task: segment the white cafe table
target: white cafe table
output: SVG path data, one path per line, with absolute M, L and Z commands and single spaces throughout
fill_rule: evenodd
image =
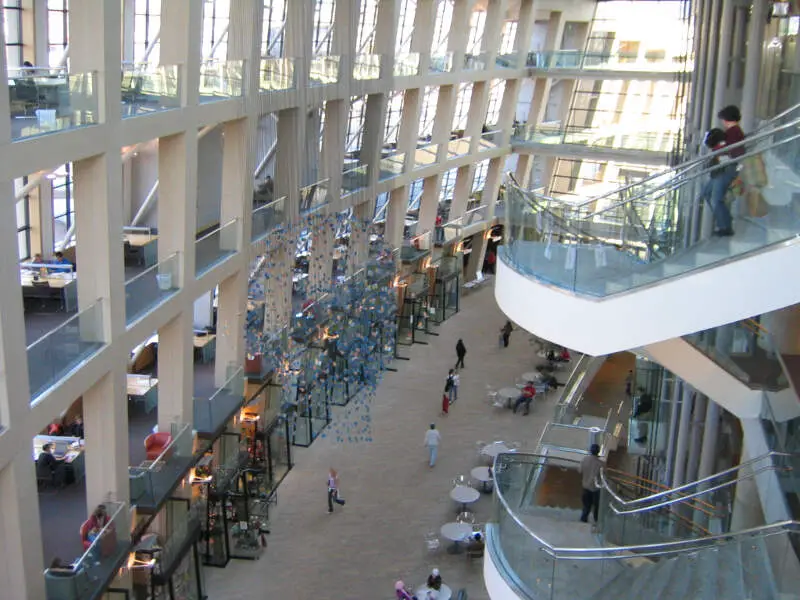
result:
M 450 495 L 451 499 L 460 504 L 461 507 L 459 512 L 466 511 L 466 505 L 476 502 L 480 497 L 480 493 L 475 489 L 469 486 L 457 485 L 451 490 Z
M 453 544 L 448 548 L 448 552 L 452 554 L 458 553 L 460 550 L 458 543 L 465 540 L 468 536 L 472 534 L 472 525 L 465 523 L 450 522 L 441 527 L 440 532 L 443 537 L 453 542 Z
M 489 444 L 488 444 L 481 449 L 481 454 L 489 457 L 493 459 L 497 457 L 500 453 L 504 453 L 513 452 L 514 450 L 510 448 L 502 442 L 494 442 Z
M 482 483 L 484 493 L 489 491 L 487 484 L 493 480 L 490 471 L 490 467 L 486 466 L 477 466 L 472 469 L 470 473 L 472 478 Z
M 506 400 L 506 405 L 509 409 L 511 406 L 511 402 L 520 396 L 520 390 L 515 387 L 503 387 L 498 392 L 498 396 Z
M 442 582 L 440 590 L 437 591 L 424 585 L 416 590 L 415 595 L 418 600 L 427 600 L 430 598 L 437 600 L 450 600 L 452 596 L 452 589 Z M 431 595 L 428 595 L 430 591 Z
M 527 382 L 537 382 L 541 380 L 541 373 L 535 371 L 531 372 L 527 372 L 522 374 L 522 379 Z

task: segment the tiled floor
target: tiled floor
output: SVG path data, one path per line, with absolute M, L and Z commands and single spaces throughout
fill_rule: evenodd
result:
M 492 407 L 486 398 L 486 384 L 498 387 L 513 385 L 516 379 L 535 365 L 535 354 L 526 331 L 514 332 L 509 349 L 498 348 L 498 336 L 505 319 L 495 304 L 492 287 L 487 286 L 463 298 L 462 310 L 436 330 L 440 335 L 428 338 L 431 343 L 403 349 L 412 360 L 396 362 L 398 373 L 387 373 L 372 406 L 373 443 L 335 444 L 331 438 L 318 439 L 308 450 L 295 449 L 296 465 L 278 489 L 279 504 L 272 512 L 269 545 L 259 562 L 233 561 L 223 570 L 206 569 L 209 598 L 236 600 L 274 598 L 348 598 L 371 599 L 392 597 L 394 580 L 403 579 L 410 587 L 421 584 L 432 567 L 439 567 L 446 582 L 454 589 L 467 588 L 470 600 L 489 598 L 483 586 L 482 565 L 476 560 L 470 565 L 464 555 L 425 555 L 423 536 L 455 518 L 456 508 L 448 496 L 454 476 L 468 473 L 478 463 L 476 441 L 521 441 L 523 449 L 532 450 L 545 423 L 551 418 L 556 395 L 536 404 L 528 417 Z M 458 400 L 447 417 L 440 417 L 440 399 L 446 373 L 455 361 L 454 345 L 461 336 L 468 349 Z M 346 506 L 328 515 L 325 496 L 326 474 L 330 465 L 338 469 Z M 427 467 L 423 436 L 430 422 L 437 423 L 443 439 L 439 461 L 433 470 Z M 479 522 L 484 523 L 491 515 L 492 497 L 484 494 L 473 507 Z

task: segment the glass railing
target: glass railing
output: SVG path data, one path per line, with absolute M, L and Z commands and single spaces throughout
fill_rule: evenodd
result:
M 145 115 L 155 112 L 181 107 L 182 96 L 180 67 L 176 65 L 157 65 L 150 63 L 144 63 L 138 64 L 128 63 L 122 65 L 121 96 L 123 118 Z
M 130 326 L 147 314 L 160 304 L 178 292 L 180 284 L 180 265 L 179 256 L 176 252 L 164 260 L 140 273 L 125 283 L 126 324 Z
M 487 64 L 487 53 L 471 54 L 473 53 L 465 53 L 463 65 L 464 70 L 482 70 L 486 68 Z
M 498 54 L 495 59 L 495 63 L 498 67 L 511 69 L 515 69 L 519 68 L 520 64 L 519 55 L 516 53 L 512 53 L 510 54 Z
M 430 73 L 448 73 L 452 71 L 453 67 L 453 51 L 440 54 L 431 55 L 430 59 L 429 70 Z
M 453 159 L 468 155 L 470 150 L 471 137 L 463 137 L 461 138 L 453 139 L 448 142 L 447 147 L 448 159 Z
M 438 156 L 439 144 L 427 144 L 417 148 L 414 155 L 414 169 L 421 169 L 436 164 Z
M 464 228 L 481 223 L 483 223 L 488 220 L 489 214 L 489 207 L 486 205 L 481 205 L 470 209 L 465 212 L 461 219 Z
M 537 127 L 532 127 L 525 125 L 518 125 L 514 130 L 512 136 L 512 143 L 553 144 L 564 144 L 616 149 L 638 150 L 658 152 L 668 152 L 673 149 L 678 131 L 639 131 L 610 126 L 597 128 L 563 127 L 560 122 L 554 124 L 543 124 Z
M 108 523 L 96 534 L 89 547 L 74 564 L 63 567 L 50 567 L 44 571 L 46 595 L 46 600 L 74 600 L 99 597 L 112 579 L 128 554 L 131 546 L 131 531 L 129 507 L 125 503 L 106 502 L 105 506 L 110 517 Z
M 340 56 L 319 56 L 311 59 L 309 70 L 309 85 L 312 87 L 334 84 L 339 81 L 340 61 Z
M 239 60 L 223 61 L 219 60 L 209 60 L 201 63 L 200 67 L 199 100 L 203 103 L 233 98 L 241 97 L 244 91 L 243 82 L 245 60 Z
M 601 446 L 600 457 L 606 456 L 609 450 L 607 443 L 608 433 L 599 427 L 593 427 L 564 423 L 548 422 L 543 430 L 538 442 L 537 447 L 539 453 L 545 453 L 553 457 L 557 455 L 579 461 L 584 456 L 589 454 L 589 448 L 595 443 Z
M 408 53 L 406 54 L 400 54 L 395 56 L 394 70 L 393 72 L 395 77 L 416 76 L 419 74 L 420 60 L 420 53 Z
M 300 215 L 306 215 L 316 211 L 326 205 L 330 202 L 329 189 L 331 180 L 327 178 L 310 185 L 300 188 Z
M 169 496 L 177 485 L 186 475 L 193 460 L 194 433 L 191 424 L 171 423 L 169 437 L 162 442 L 159 454 L 155 459 L 148 460 L 139 466 L 129 467 L 129 483 L 131 504 L 137 506 L 142 512 L 151 512 L 157 509 L 165 498 Z M 161 434 L 150 434 L 156 437 Z
M 364 54 L 355 56 L 353 67 L 353 78 L 356 80 L 372 80 L 379 79 L 381 75 L 381 55 L 377 54 Z
M 637 53 L 616 52 L 618 53 L 587 52 L 579 50 L 561 50 L 557 51 L 540 51 L 528 53 L 526 65 L 531 68 L 542 69 L 602 69 L 644 71 L 692 71 L 691 63 L 687 64 L 685 57 L 651 57 L 644 56 L 639 58 Z
M 521 273 L 579 293 L 602 297 L 653 284 L 727 260 L 795 239 L 800 235 L 800 223 L 784 209 L 793 192 L 778 180 L 746 203 L 745 216 L 734 218 L 735 235 L 690 238 L 689 232 L 700 228 L 700 224 L 687 228 L 687 224 L 706 208 L 702 198 L 710 188 L 708 157 L 703 157 L 603 195 L 579 203 L 549 198 L 521 189 L 511 181 L 506 185 L 505 214 L 507 241 L 501 252 L 502 258 Z M 745 142 L 746 154 L 730 160 L 727 169 L 757 157 L 764 159 L 769 175 L 776 160 L 771 152 L 786 145 L 796 145 L 800 139 L 799 118 L 749 137 Z
M 347 170 L 342 173 L 342 194 L 343 196 L 354 193 L 359 190 L 366 188 L 368 184 L 368 165 L 363 165 L 363 164 Z
M 59 69 L 10 70 L 8 76 L 12 139 L 17 140 L 34 136 L 77 128 L 100 123 L 98 99 L 97 77 L 95 72 L 70 74 L 60 68 Z
M 261 58 L 260 69 L 259 89 L 262 93 L 288 90 L 296 87 L 295 70 L 294 58 Z
M 195 275 L 199 277 L 224 260 L 235 253 L 239 249 L 240 227 L 240 219 L 234 219 L 205 235 L 195 241 Z
M 252 212 L 251 242 L 259 241 L 278 228 L 286 222 L 286 198 L 282 197 L 270 203 L 254 208 Z
M 103 301 L 98 301 L 81 311 L 27 347 L 27 355 L 30 396 L 32 404 L 46 391 L 94 355 L 106 345 L 103 327 Z
M 389 180 L 402 174 L 404 167 L 406 154 L 401 152 L 400 153 L 396 153 L 381 159 L 379 168 L 378 181 L 384 181 Z
M 414 231 L 409 231 L 408 237 L 404 237 L 403 244 L 400 251 L 400 257 L 402 261 L 411 262 L 429 254 L 432 247 L 432 237 L 430 231 L 423 232 L 418 234 Z M 416 227 L 408 229 L 415 229 Z
M 541 456 L 507 452 L 498 456 L 495 462 L 495 515 L 487 527 L 487 548 L 489 559 L 518 597 L 527 599 L 582 600 L 618 596 L 631 589 L 646 589 L 654 597 L 673 597 L 660 594 L 675 578 L 686 577 L 690 579 L 680 585 L 685 597 L 694 597 L 704 586 L 708 569 L 725 569 L 741 583 L 742 597 L 770 597 L 766 590 L 789 591 L 795 588 L 794 574 L 797 560 L 791 545 L 800 542 L 800 522 L 780 522 L 753 529 L 719 535 L 681 537 L 676 534 L 653 538 L 650 544 L 629 544 L 618 546 L 601 534 L 575 536 L 548 516 L 566 512 L 562 505 L 548 504 L 550 497 L 559 502 L 557 495 L 536 493 L 545 487 L 553 473 L 561 471 L 564 461 Z M 605 507 L 601 504 L 601 524 L 606 515 Z M 540 527 L 545 519 L 549 522 L 546 528 Z
M 478 150 L 480 152 L 493 150 L 505 144 L 505 132 L 501 130 L 493 130 L 481 134 Z
M 216 433 L 240 408 L 244 400 L 244 368 L 238 367 L 223 385 L 208 398 L 194 398 L 194 427 L 198 433 L 209 434 Z

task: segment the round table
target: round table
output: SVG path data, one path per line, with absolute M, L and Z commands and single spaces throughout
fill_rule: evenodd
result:
M 461 508 L 460 512 L 466 511 L 466 505 L 476 502 L 480 497 L 480 493 L 474 488 L 467 486 L 458 485 L 453 488 L 450 493 L 450 497 L 457 503 L 461 504 Z
M 541 373 L 534 371 L 528 372 L 522 374 L 522 379 L 527 382 L 539 382 L 542 376 Z
M 465 523 L 450 522 L 441 527 L 440 532 L 443 537 L 453 542 L 453 544 L 448 548 L 448 552 L 452 554 L 458 553 L 460 550 L 458 543 L 464 540 L 473 533 L 472 525 Z
M 513 452 L 514 451 L 502 442 L 492 442 L 494 443 L 488 444 L 481 449 L 481 454 L 489 457 L 493 459 L 497 457 L 498 454 L 503 453 Z
M 490 468 L 486 466 L 479 466 L 473 468 L 470 473 L 472 478 L 482 483 L 482 487 L 484 492 L 488 492 L 489 490 L 487 484 L 493 480 L 490 472 Z
M 442 583 L 439 591 L 434 590 L 424 585 L 417 589 L 415 593 L 418 600 L 428 600 L 428 591 L 435 593 L 432 597 L 438 600 L 449 600 L 452 596 L 452 590 L 446 584 Z
M 514 400 L 520 396 L 520 390 L 515 387 L 503 387 L 498 392 L 498 396 L 506 400 L 506 406 L 510 408 L 512 400 Z

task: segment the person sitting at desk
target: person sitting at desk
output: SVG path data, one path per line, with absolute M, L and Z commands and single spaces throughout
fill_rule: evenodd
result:
M 414 596 L 407 590 L 403 581 L 397 581 L 395 585 L 395 589 L 396 595 L 397 600 L 416 600 L 416 597 Z
M 74 420 L 69 427 L 69 432 L 71 436 L 76 437 L 82 439 L 84 438 L 84 428 L 83 421 L 81 416 L 76 416 Z
M 59 251 L 55 253 L 54 258 L 51 262 L 51 264 L 56 265 L 63 265 L 63 268 L 56 268 L 52 270 L 56 271 L 71 271 L 73 265 L 69 260 L 65 258 L 62 252 Z
M 525 403 L 525 410 L 524 415 L 529 414 L 531 402 L 532 402 L 536 394 L 535 385 L 529 381 L 523 389 L 521 395 L 517 399 L 512 411 L 516 414 L 516 413 L 521 404 Z
M 37 476 L 41 479 L 49 479 L 58 486 L 63 485 L 65 479 L 62 467 L 63 458 L 58 458 L 53 455 L 54 447 L 52 443 L 47 443 L 42 446 L 42 451 L 39 455 L 36 462 Z

